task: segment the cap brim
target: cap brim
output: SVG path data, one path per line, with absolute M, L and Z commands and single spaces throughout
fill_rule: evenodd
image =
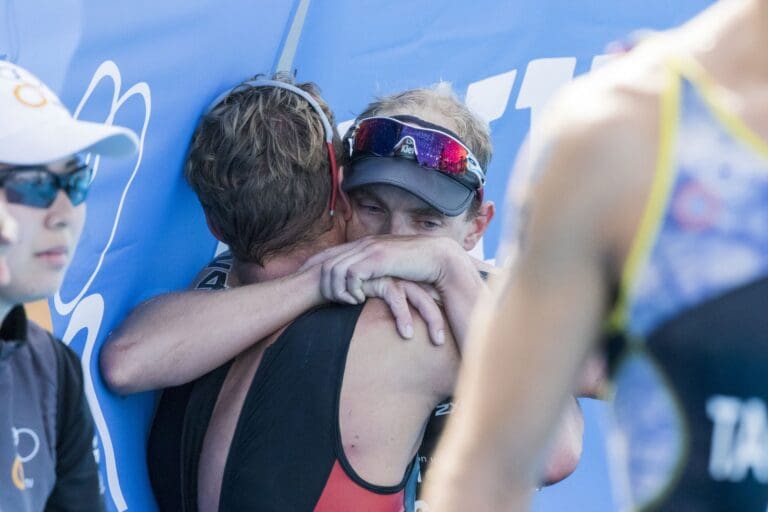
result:
M 127 156 L 135 153 L 138 147 L 138 138 L 134 132 L 126 128 L 84 121 L 75 120 L 70 118 L 38 125 L 3 137 L 0 161 L 7 164 L 24 165 L 46 164 L 82 152 L 91 152 L 106 156 Z
M 393 157 L 375 157 L 371 156 L 357 160 L 351 165 L 350 171 L 345 173 L 342 186 L 345 191 L 350 191 L 366 185 L 391 185 L 407 191 L 425 202 L 446 216 L 458 216 L 467 210 L 474 196 L 474 191 L 448 176 L 438 171 L 421 167 L 415 161 L 403 158 Z

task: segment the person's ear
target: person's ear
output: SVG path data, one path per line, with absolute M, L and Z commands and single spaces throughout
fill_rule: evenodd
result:
M 342 166 L 338 169 L 339 175 L 339 186 L 336 209 L 342 216 L 345 221 L 349 221 L 352 216 L 352 209 L 349 197 L 343 189 L 342 185 L 344 177 L 344 167 Z
M 466 220 L 470 224 L 470 228 L 463 241 L 463 248 L 468 251 L 472 250 L 481 238 L 487 229 L 489 224 L 495 215 L 495 204 L 491 201 L 487 201 L 482 203 L 476 216 Z
M 218 229 L 213 221 L 206 210 L 205 212 L 204 210 L 206 222 L 209 230 L 218 241 L 224 243 L 221 234 L 220 230 Z

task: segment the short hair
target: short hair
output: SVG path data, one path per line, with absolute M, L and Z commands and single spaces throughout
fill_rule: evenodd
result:
M 492 157 L 492 142 L 489 124 L 468 108 L 459 98 L 449 82 L 442 81 L 430 87 L 411 89 L 395 94 L 378 98 L 369 104 L 357 118 L 359 120 L 369 117 L 393 114 L 407 114 L 419 117 L 419 112 L 430 111 L 435 111 L 453 120 L 455 127 L 454 131 L 465 145 L 471 150 L 486 173 Z M 470 218 L 475 216 L 479 213 L 480 202 L 476 195 L 468 210 Z
M 239 260 L 263 265 L 268 258 L 314 241 L 332 227 L 332 217 L 327 214 L 332 187 L 331 170 L 324 127 L 319 116 L 306 99 L 291 91 L 277 87 L 248 85 L 244 82 L 203 116 L 194 134 L 184 172 L 187 180 L 196 193 L 212 226 Z M 294 84 L 291 74 L 279 73 L 273 79 L 294 85 L 315 97 L 334 128 L 334 148 L 338 164 L 343 165 L 346 159 L 330 108 L 321 97 L 317 86 L 311 83 Z

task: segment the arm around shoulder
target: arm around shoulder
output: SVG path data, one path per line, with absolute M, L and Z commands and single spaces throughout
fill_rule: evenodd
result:
M 272 333 L 305 311 L 323 301 L 319 293 L 319 273 L 317 269 L 308 270 L 280 279 L 214 291 L 193 290 L 167 294 L 149 300 L 138 306 L 110 336 L 100 355 L 101 371 L 109 386 L 116 392 L 128 393 L 183 384 L 201 376 L 230 360 L 244 350 Z

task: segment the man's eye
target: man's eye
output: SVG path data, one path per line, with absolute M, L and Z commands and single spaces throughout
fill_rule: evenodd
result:
M 421 220 L 420 223 L 423 229 L 428 230 L 433 230 L 438 228 L 442 225 L 440 223 L 435 221 L 429 220 Z
M 373 214 L 377 214 L 383 212 L 383 211 L 379 206 L 371 204 L 360 204 L 360 208 L 364 210 L 366 213 Z

